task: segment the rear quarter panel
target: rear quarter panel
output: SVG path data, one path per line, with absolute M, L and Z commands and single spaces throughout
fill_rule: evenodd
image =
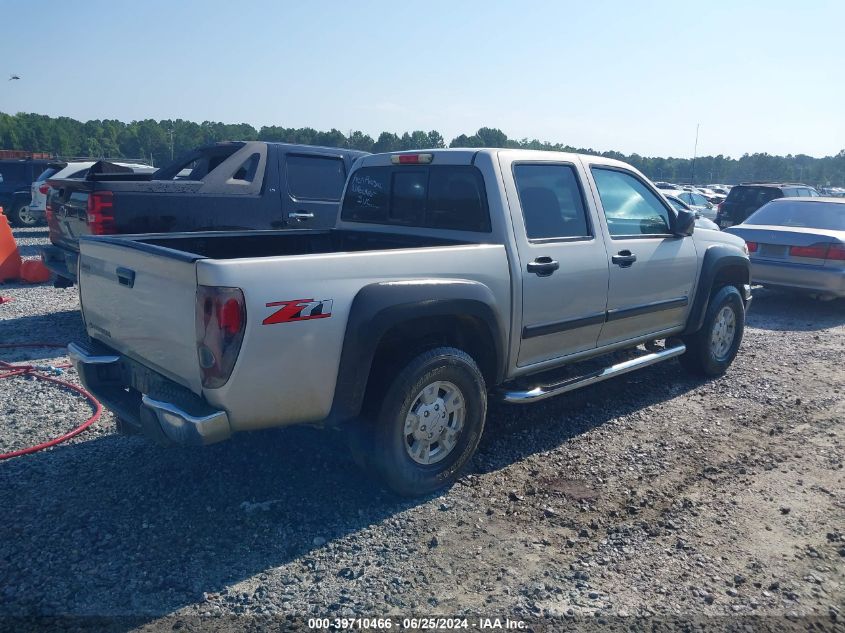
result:
M 487 285 L 496 298 L 502 321 L 507 324 L 511 308 L 509 271 L 504 245 L 476 245 L 232 260 L 202 260 L 196 263 L 198 284 L 240 287 L 244 293 L 247 309 L 246 332 L 240 354 L 230 379 L 222 388 L 203 391 L 208 402 L 227 410 L 235 430 L 246 430 L 323 420 L 328 416 L 332 404 L 343 342 L 351 304 L 363 286 L 384 281 L 407 280 L 465 279 Z M 331 301 L 331 316 L 322 318 L 267 324 L 262 323 L 284 306 L 271 304 L 295 300 Z

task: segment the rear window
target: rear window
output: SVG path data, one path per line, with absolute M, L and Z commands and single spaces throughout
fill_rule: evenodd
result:
M 744 224 L 778 226 L 845 231 L 845 204 L 833 202 L 795 202 L 786 200 L 767 204 L 754 213 L 746 220 Z
M 781 190 L 775 187 L 737 186 L 732 188 L 726 200 L 726 203 L 732 203 L 741 204 L 745 206 L 760 206 L 774 199 L 783 197 Z
M 300 200 L 319 200 L 336 201 L 340 199 L 346 176 L 345 168 L 342 159 L 330 157 L 298 155 L 292 154 L 286 157 L 286 170 L 289 194 L 293 197 Z
M 49 167 L 42 171 L 35 181 L 45 181 L 52 176 L 60 171 L 60 168 Z
M 364 167 L 354 172 L 350 178 L 342 206 L 341 219 L 347 221 L 481 232 L 490 232 L 490 219 L 481 173 L 473 166 L 451 166 Z

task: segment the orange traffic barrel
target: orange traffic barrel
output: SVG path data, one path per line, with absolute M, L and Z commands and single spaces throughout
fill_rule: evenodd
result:
M 21 258 L 9 224 L 4 214 L 0 210 L 0 282 L 18 279 L 21 265 Z
M 43 283 L 49 281 L 51 276 L 50 270 L 39 259 L 28 259 L 23 261 L 20 267 L 20 276 L 21 280 L 31 283 Z

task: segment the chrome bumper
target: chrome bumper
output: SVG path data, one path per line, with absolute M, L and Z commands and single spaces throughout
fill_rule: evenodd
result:
M 124 421 L 136 427 L 145 435 L 163 444 L 198 445 L 207 445 L 227 439 L 232 433 L 227 412 L 211 408 L 202 398 L 161 376 L 166 392 L 177 394 L 179 403 L 135 391 L 125 389 L 132 386 L 132 363 L 120 355 L 72 342 L 68 347 L 68 354 L 84 385 L 98 400 Z
M 204 415 L 193 415 L 173 404 L 152 398 L 145 394 L 142 398 L 142 405 L 153 412 L 162 430 L 169 439 L 175 443 L 187 445 L 204 445 L 218 442 L 226 439 L 232 434 L 227 412 L 216 410 Z

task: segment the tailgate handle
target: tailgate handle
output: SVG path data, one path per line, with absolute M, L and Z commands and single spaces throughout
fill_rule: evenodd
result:
M 127 268 L 121 267 L 116 268 L 116 274 L 120 285 L 126 286 L 130 288 L 134 287 L 135 275 L 135 271 Z

